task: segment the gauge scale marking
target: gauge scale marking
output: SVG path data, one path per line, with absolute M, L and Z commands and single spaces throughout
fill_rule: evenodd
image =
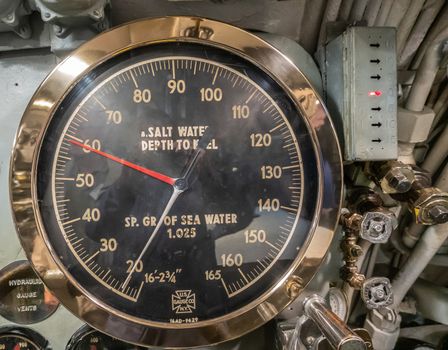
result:
M 24 328 L 12 326 L 5 326 L 0 328 L 0 350 L 41 350 L 48 349 L 48 342 L 38 333 L 28 328 Z
M 41 350 L 42 348 L 38 346 L 34 343 L 28 339 L 23 336 L 12 334 L 7 334 L 5 335 L 0 335 L 0 349 L 5 350 Z
M 283 111 L 270 95 L 248 76 L 227 65 L 208 59 L 186 55 L 157 57 L 130 64 L 125 60 L 100 74 L 94 87 L 76 106 L 65 123 L 54 154 L 50 190 L 58 227 L 79 267 L 95 279 L 95 289 L 106 288 L 120 298 L 110 306 L 130 313 L 136 306 L 119 299 L 148 305 L 148 298 L 154 302 L 139 317 L 159 322 L 190 323 L 224 315 L 231 308 L 229 300 L 256 285 L 284 253 L 299 220 L 303 195 L 302 157 L 294 131 Z M 190 174 L 185 192 L 178 195 L 169 210 L 164 212 L 193 156 L 199 150 L 201 154 Z M 187 50 L 198 51 L 194 46 Z M 218 299 L 220 306 L 214 306 Z
M 278 130 L 278 134 L 283 138 L 283 147 L 288 154 L 290 163 L 281 166 L 282 172 L 291 168 L 291 191 L 290 206 L 281 205 L 280 207 L 289 211 L 287 227 L 272 243 L 263 237 L 263 241 L 268 249 L 267 256 L 262 256 L 252 270 L 245 273 L 238 267 L 239 274 L 233 283 L 226 283 L 222 276 L 220 280 L 229 297 L 231 297 L 252 284 L 266 271 L 280 253 L 294 228 L 298 216 L 301 197 L 300 193 L 302 181 L 301 162 L 297 142 L 288 122 L 282 112 L 275 105 L 271 98 L 263 92 L 261 88 L 236 71 L 207 60 L 182 57 L 168 57 L 139 63 L 116 73 L 97 87 L 80 105 L 73 115 L 64 132 L 65 138 L 61 138 L 59 149 L 61 149 L 61 144 L 65 145 L 64 149 L 68 150 L 69 143 L 80 146 L 82 139 L 76 132 L 78 128 L 77 124 L 88 124 L 88 120 L 82 115 L 88 115 L 89 103 L 97 104 L 105 111 L 110 111 L 101 100 L 113 92 L 106 84 L 110 84 L 115 93 L 120 94 L 120 89 L 129 89 L 129 85 L 139 88 L 138 80 L 151 73 L 156 81 L 159 73 L 165 79 L 165 73 L 169 73 L 175 82 L 176 71 L 185 70 L 193 71 L 193 75 L 200 74 L 209 75 L 209 80 L 213 79 L 211 85 L 215 85 L 217 77 L 221 77 L 231 83 L 233 88 L 241 87 L 241 95 L 237 97 L 235 102 L 245 101 L 247 104 L 236 104 L 232 106 L 246 106 L 253 110 L 253 105 L 248 103 L 252 100 L 261 104 L 261 113 L 267 113 L 272 120 L 272 127 L 269 131 L 269 135 Z M 67 198 L 57 199 L 56 190 L 57 185 L 65 186 L 68 181 L 75 181 L 74 177 L 68 178 L 63 176 L 71 176 L 65 172 L 65 152 L 60 151 L 54 166 L 53 175 L 56 180 L 53 185 L 54 201 L 58 206 L 57 214 L 61 229 L 69 246 L 80 262 L 88 271 L 118 294 L 136 302 L 145 283 L 143 280 L 138 287 L 132 288 L 124 281 L 114 277 L 112 272 L 107 271 L 107 267 L 94 264 L 96 256 L 101 253 L 101 248 L 92 254 L 87 253 L 82 244 L 75 249 L 73 242 L 78 243 L 81 238 L 75 231 L 71 231 L 73 219 L 67 215 L 67 205 L 62 204 Z M 173 279 L 174 273 L 164 272 L 162 266 L 157 271 L 167 275 L 167 280 Z M 169 130 L 172 134 L 172 126 L 165 126 L 163 133 Z M 95 152 L 90 146 L 82 144 L 88 151 Z M 172 151 L 179 151 L 174 142 Z M 179 131 L 186 128 L 178 125 Z M 241 127 L 241 121 L 237 120 L 237 125 Z M 80 112 L 83 106 L 86 112 Z M 155 279 L 160 279 L 156 272 Z M 251 240 L 247 233 L 247 241 Z

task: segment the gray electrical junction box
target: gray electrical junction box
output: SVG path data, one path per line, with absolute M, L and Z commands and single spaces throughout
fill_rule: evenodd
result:
M 327 45 L 325 52 L 325 73 L 326 101 L 330 112 L 338 128 L 339 135 L 344 147 L 344 160 L 349 161 L 365 161 L 397 159 L 397 87 L 396 46 L 395 42 L 396 32 L 394 28 L 382 27 L 351 27 Z

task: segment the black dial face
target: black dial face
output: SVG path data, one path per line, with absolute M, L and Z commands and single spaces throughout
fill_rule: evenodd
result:
M 172 43 L 145 47 L 125 53 L 103 64 L 81 80 L 60 105 L 46 133 L 39 156 L 37 186 L 41 215 L 52 249 L 66 272 L 96 300 L 125 314 L 152 322 L 184 324 L 199 322 L 227 315 L 254 301 L 272 288 L 291 266 L 308 235 L 315 212 L 318 189 L 317 165 L 312 141 L 304 120 L 288 96 L 269 75 L 246 60 L 220 49 L 198 44 Z

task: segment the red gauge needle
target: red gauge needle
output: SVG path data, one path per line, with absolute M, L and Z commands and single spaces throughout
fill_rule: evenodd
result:
M 82 143 L 71 139 L 67 141 L 72 144 L 82 148 L 90 151 L 104 157 L 135 170 L 154 178 L 158 180 L 166 183 L 172 186 L 174 186 L 176 179 L 138 165 L 117 157 L 110 154 L 93 148 L 87 145 Z

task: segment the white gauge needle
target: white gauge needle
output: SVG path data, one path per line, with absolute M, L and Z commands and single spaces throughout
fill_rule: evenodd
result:
M 141 260 L 153 241 L 156 237 L 159 230 L 163 223 L 164 219 L 168 214 L 177 199 L 181 193 L 185 192 L 189 187 L 188 181 L 192 171 L 203 153 L 205 151 L 203 147 L 198 147 L 193 155 L 192 159 L 188 164 L 182 178 L 176 179 L 173 185 L 173 192 L 165 208 L 158 221 L 154 230 L 137 259 L 130 270 L 126 279 L 123 284 L 122 289 L 124 291 L 128 285 L 135 270 L 138 264 Z
M 139 262 L 145 254 L 151 243 L 155 238 L 159 230 L 163 223 L 165 217 L 168 213 L 172 207 L 178 197 L 183 191 L 178 189 L 174 186 L 173 192 L 163 212 L 160 217 L 154 230 L 134 264 L 129 273 L 122 287 L 123 292 L 127 286 Z

